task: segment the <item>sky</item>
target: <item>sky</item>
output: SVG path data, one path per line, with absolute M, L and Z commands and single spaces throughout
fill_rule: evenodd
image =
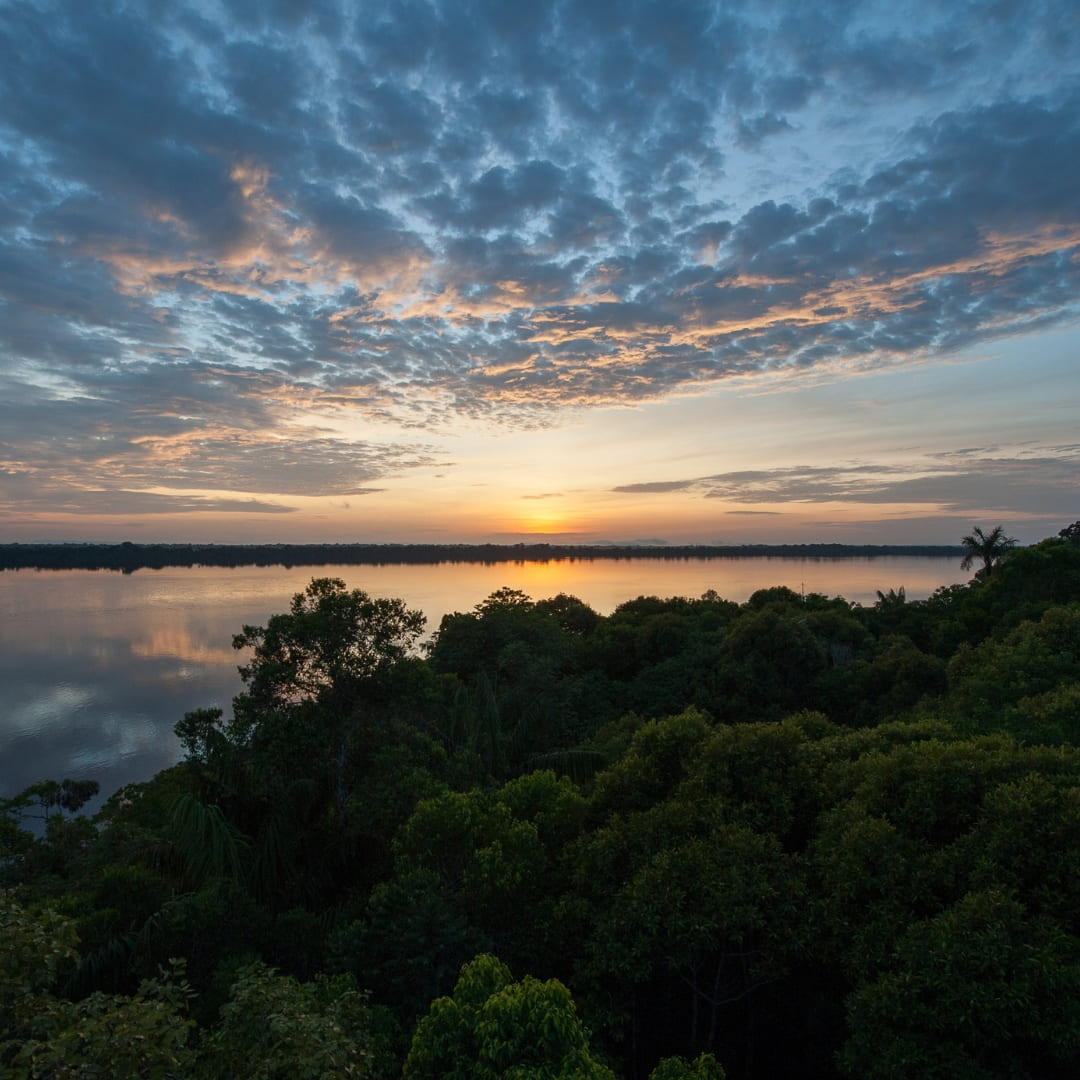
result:
M 145 2 L 0 0 L 0 541 L 736 543 L 954 543 L 973 526 L 1001 525 L 1026 544 L 1080 519 L 1080 9 L 1075 0 L 650 2 L 245 0 Z

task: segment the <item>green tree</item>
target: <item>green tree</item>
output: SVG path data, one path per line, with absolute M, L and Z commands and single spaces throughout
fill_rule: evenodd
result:
M 497 943 L 507 960 L 525 968 L 557 963 L 552 943 L 553 911 L 558 892 L 557 867 L 563 845 L 580 830 L 587 804 L 567 778 L 557 779 L 550 771 L 540 771 L 510 781 L 497 791 L 474 789 L 466 793 L 451 792 L 419 803 L 394 842 L 398 876 L 406 880 L 418 871 L 435 874 L 449 909 L 461 912 L 470 927 L 481 933 L 489 949 Z M 527 924 L 529 933 L 518 932 Z
M 856 666 L 860 696 L 855 712 L 856 716 L 864 722 L 898 716 L 916 705 L 923 697 L 943 694 L 947 684 L 945 664 L 938 658 L 924 653 L 905 635 L 886 634 L 878 642 L 872 657 Z
M 235 648 L 253 650 L 249 662 L 239 668 L 246 688 L 233 701 L 233 718 L 222 724 L 220 709 L 200 710 L 188 714 L 176 729 L 187 750 L 190 768 L 208 813 L 218 804 L 224 819 L 251 846 L 251 883 L 260 896 L 287 906 L 320 904 L 340 881 L 367 874 L 369 885 L 388 864 L 392 829 L 408 814 L 417 793 L 429 790 L 430 778 L 415 760 L 430 757 L 431 740 L 408 727 L 416 702 L 439 696 L 425 664 L 410 653 L 424 629 L 425 617 L 399 600 L 373 598 L 335 578 L 321 578 L 293 597 L 288 612 L 272 616 L 265 626 L 245 626 L 232 642 Z M 393 745 L 394 768 L 383 768 L 382 754 Z M 398 724 L 397 709 L 406 714 Z
M 241 743 L 249 739 L 265 716 L 308 702 L 316 702 L 338 717 L 349 713 L 364 682 L 406 657 L 423 632 L 426 619 L 421 612 L 407 609 L 402 599 L 376 599 L 359 589 L 348 591 L 340 578 L 313 579 L 304 592 L 293 596 L 289 613 L 272 616 L 265 627 L 247 626 L 233 640 L 234 649 L 254 648 L 254 656 L 239 670 L 247 689 L 234 703 L 233 737 Z
M 403 870 L 373 888 L 365 917 L 331 932 L 327 943 L 332 969 L 353 973 L 363 985 L 370 988 L 379 1004 L 389 1007 L 410 1027 L 434 999 L 450 992 L 464 963 L 488 946 L 484 932 L 472 925 L 460 897 L 433 869 L 422 867 Z
M 977 731 L 1007 730 L 1022 738 L 1037 742 L 1080 742 L 1080 717 L 1060 709 L 1057 724 L 1041 721 L 1040 706 L 1080 685 L 1080 604 L 1051 607 L 1039 619 L 1026 621 L 1002 637 L 990 637 L 975 647 L 961 646 L 948 666 L 949 693 L 945 703 L 946 712 L 960 730 Z
M 678 1056 L 662 1059 L 649 1076 L 649 1080 L 725 1080 L 726 1074 L 712 1054 L 702 1054 L 692 1062 Z
M 814 689 L 816 681 L 828 668 L 829 654 L 826 646 L 810 628 L 809 617 L 804 608 L 791 608 L 792 601 L 782 601 L 771 597 L 764 605 L 759 602 L 766 590 L 754 594 L 718 649 L 722 666 L 714 708 L 716 715 L 735 720 L 778 720 L 788 713 L 815 706 Z M 770 590 L 767 592 L 788 594 L 791 590 Z
M 1080 943 L 1051 919 L 1033 915 L 1018 901 L 992 889 L 968 894 L 953 907 L 932 918 L 911 924 L 899 939 L 887 969 L 855 991 L 848 1000 L 850 1037 L 838 1059 L 844 1072 L 861 1080 L 900 1080 L 915 1076 L 932 1080 L 989 1080 L 993 1077 L 1073 1076 L 1080 1047 Z
M 827 770 L 837 805 L 822 816 L 809 853 L 811 880 L 821 904 L 817 946 L 845 976 L 848 1034 L 840 1064 L 851 1076 L 895 1080 L 910 1076 L 975 1078 L 1072 1075 L 1080 1048 L 1080 943 L 1074 906 L 1078 879 L 1075 851 L 1080 819 L 1080 755 L 1071 748 L 1026 747 L 999 735 L 960 741 L 930 740 L 877 753 L 871 751 Z
M 594 1058 L 589 1047 L 588 1033 L 580 1021 L 570 992 L 557 980 L 541 981 L 530 976 L 514 983 L 508 968 L 493 956 L 482 954 L 465 966 L 452 995 L 437 999 L 417 1026 L 403 1073 L 403 1080 L 614 1080 L 614 1074 Z
M 567 849 L 565 861 L 571 881 L 560 909 L 567 936 L 578 939 L 575 975 L 594 1025 L 613 1038 L 623 1038 L 635 1068 L 670 1052 L 698 1052 L 736 1044 L 746 1070 L 761 1049 L 761 1018 L 803 936 L 805 898 L 798 859 L 784 848 L 803 846 L 814 810 L 814 778 L 809 774 L 805 749 L 809 734 L 796 722 L 710 727 L 699 714 L 690 712 L 642 727 L 622 760 L 598 776 L 588 819 L 595 824 Z M 826 720 L 807 716 L 800 721 L 811 729 L 829 726 Z
M 221 1008 L 221 1021 L 206 1039 L 200 1055 L 201 1075 L 210 1080 L 225 1076 L 243 1080 L 336 1080 L 341 1077 L 369 1077 L 373 1058 L 367 1002 L 348 975 L 331 978 L 320 976 L 308 984 L 278 973 L 260 962 L 245 967 L 231 988 L 231 1000 Z
M 563 595 L 537 603 L 518 590 L 502 588 L 466 613 L 447 614 L 443 619 L 429 651 L 429 661 L 436 671 L 461 681 L 444 737 L 451 751 L 478 766 L 478 770 L 501 780 L 581 740 L 581 716 L 574 702 L 574 678 L 582 643 L 599 617 L 578 599 Z
M 132 997 L 94 993 L 75 1003 L 56 995 L 53 989 L 63 968 L 75 961 L 78 937 L 72 922 L 54 913 L 30 914 L 5 893 L 0 894 L 0 1076 L 13 1080 L 49 1077 L 59 1080 L 95 1080 L 106 1075 L 163 1080 L 187 1076 L 194 1057 L 188 1041 L 192 1024 L 185 1014 L 189 993 L 182 962 L 175 961 L 155 979 L 144 980 Z
M 58 842 L 67 833 L 84 839 L 79 826 L 62 818 L 64 809 L 73 815 L 91 798 L 98 794 L 99 784 L 93 780 L 79 781 L 64 779 L 61 783 L 51 780 L 40 782 L 27 788 L 12 798 L 0 798 L 0 879 L 6 878 L 21 865 L 24 857 L 35 845 L 32 832 L 22 827 L 27 818 L 44 821 L 46 834 Z M 39 853 L 43 845 L 38 844 Z
M 961 543 L 965 550 L 965 554 L 961 564 L 961 570 L 969 570 L 979 560 L 983 565 L 975 576 L 984 578 L 989 576 L 994 566 L 1004 558 L 1017 544 L 1017 540 L 1006 536 L 1003 526 L 999 525 L 986 532 L 976 525 L 970 533 L 961 538 Z

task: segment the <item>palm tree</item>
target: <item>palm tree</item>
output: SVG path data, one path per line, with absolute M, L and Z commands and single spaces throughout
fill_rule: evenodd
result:
M 1006 536 L 1002 525 L 997 525 L 987 534 L 978 526 L 974 527 L 971 533 L 961 538 L 961 543 L 965 549 L 965 555 L 961 564 L 961 570 L 969 570 L 977 560 L 982 560 L 984 566 L 976 572 L 976 578 L 986 578 L 991 572 L 993 567 L 1005 557 L 1017 544 L 1017 540 Z

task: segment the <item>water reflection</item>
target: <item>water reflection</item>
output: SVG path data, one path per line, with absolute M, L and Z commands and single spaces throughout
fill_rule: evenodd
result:
M 171 728 L 185 711 L 204 706 L 227 706 L 240 687 L 231 640 L 244 624 L 262 624 L 315 576 L 336 576 L 377 596 L 401 597 L 427 614 L 429 635 L 446 612 L 469 609 L 500 586 L 518 588 L 537 599 L 568 591 L 605 614 L 636 595 L 699 596 L 711 588 L 727 599 L 743 602 L 757 589 L 777 585 L 873 604 L 877 590 L 904 587 L 910 599 L 925 598 L 939 586 L 968 579 L 954 559 L 879 558 L 840 560 L 753 559 L 576 561 L 422 566 L 355 566 L 312 568 L 180 568 L 123 575 L 101 571 L 0 571 L 0 684 L 5 689 L 0 710 L 0 795 L 10 795 L 41 779 L 96 778 L 106 794 L 127 782 L 143 780 L 178 760 L 180 749 Z
M 196 667 L 180 669 L 188 672 L 197 670 L 199 665 L 208 664 L 235 663 L 236 654 L 226 643 L 210 646 L 190 629 L 172 626 L 152 629 L 147 637 L 131 643 L 131 654 L 146 658 L 169 658 L 191 662 Z

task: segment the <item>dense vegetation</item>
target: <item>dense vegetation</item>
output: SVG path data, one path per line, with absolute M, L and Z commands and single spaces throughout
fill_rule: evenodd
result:
M 700 599 L 637 597 L 604 618 L 570 595 L 536 601 L 509 589 L 444 619 L 426 655 L 415 655 L 421 618 L 398 601 L 375 600 L 332 579 L 315 579 L 286 612 L 236 635 L 245 687 L 230 711 L 200 709 L 177 723 L 187 758 L 147 783 L 118 791 L 92 822 L 76 814 L 91 791 L 76 781 L 40 784 L 0 805 L 0 1076 L 637 1078 L 800 1077 L 1071 1078 L 1080 1059 L 1080 522 L 1056 538 L 988 558 L 974 580 L 915 603 L 890 588 L 872 608 L 773 587 L 738 605 L 709 592 Z

